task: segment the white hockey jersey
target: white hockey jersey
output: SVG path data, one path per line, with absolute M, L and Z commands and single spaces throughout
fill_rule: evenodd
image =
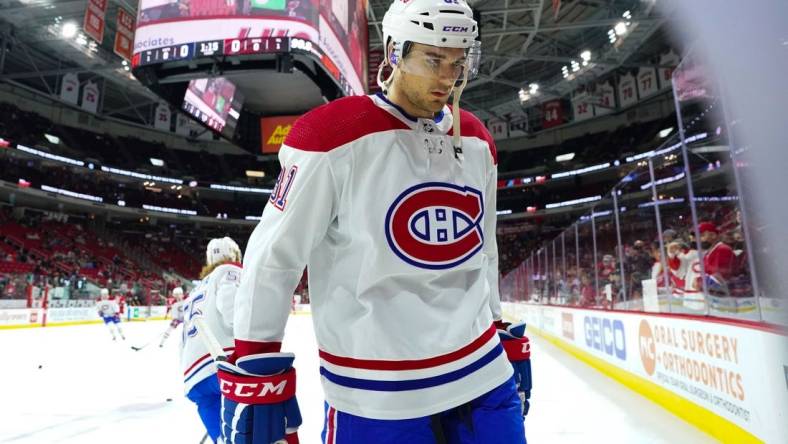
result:
M 239 355 L 261 350 L 281 342 L 293 292 L 307 264 L 314 326 L 320 351 L 321 378 L 327 402 L 339 411 L 375 419 L 402 419 L 430 415 L 465 403 L 504 383 L 513 373 L 492 324 L 500 315 L 496 229 L 497 160 L 494 144 L 484 125 L 472 114 L 462 111 L 463 152 L 456 158 L 451 142 L 452 116 L 448 107 L 434 119 L 413 119 L 382 95 L 343 98 L 309 112 L 295 123 L 280 151 L 281 174 L 260 221 L 249 240 L 244 261 L 244 271 L 235 306 L 235 339 Z
M 120 313 L 119 307 L 116 301 L 112 300 L 99 300 L 96 304 L 96 309 L 100 317 L 112 317 Z
M 241 269 L 240 264 L 228 263 L 217 267 L 192 290 L 184 301 L 173 305 L 173 315 L 175 319 L 177 305 L 182 304 L 182 309 L 184 325 L 181 355 L 181 363 L 184 374 L 185 393 L 189 393 L 195 384 L 216 373 L 216 369 L 210 354 L 191 319 L 197 316 L 202 316 L 205 324 L 216 338 L 226 353 L 230 354 L 234 350 L 233 343 L 233 304 L 240 280 Z
M 170 314 L 173 321 L 179 321 L 183 322 L 184 318 L 184 310 L 185 300 L 181 300 L 183 301 L 178 301 L 173 303 L 170 308 L 171 313 Z

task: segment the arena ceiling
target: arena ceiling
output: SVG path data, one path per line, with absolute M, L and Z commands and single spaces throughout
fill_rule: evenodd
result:
M 464 105 L 483 118 L 512 116 L 522 112 L 523 108 L 517 92 L 533 83 L 539 84 L 539 94 L 530 99 L 529 106 L 553 98 L 567 95 L 579 85 L 630 64 L 644 65 L 643 60 L 637 60 L 637 52 L 660 28 L 665 19 L 656 10 L 653 0 L 480 0 L 471 0 L 472 7 L 480 13 L 483 54 L 480 77 L 469 84 L 463 97 Z M 115 30 L 114 20 L 118 7 L 136 12 L 137 0 L 109 0 L 108 17 L 103 45 L 64 39 L 56 32 L 58 24 L 70 20 L 81 24 L 87 0 L 0 0 L 0 37 L 5 44 L 5 51 L 0 52 L 0 82 L 57 99 L 59 77 L 67 73 L 79 73 L 83 82 L 99 79 L 103 90 L 100 116 L 146 124 L 151 121 L 157 97 L 136 81 L 111 51 Z M 382 49 L 380 23 L 390 0 L 368 0 L 370 49 Z M 580 60 L 580 52 L 587 49 L 592 53 L 589 63 L 565 79 L 562 68 Z M 617 23 L 628 21 L 627 32 L 613 45 L 607 34 Z M 632 18 L 622 18 L 627 10 Z

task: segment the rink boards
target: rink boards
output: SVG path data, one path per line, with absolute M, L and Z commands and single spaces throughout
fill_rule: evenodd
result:
M 72 306 L 70 307 L 57 307 L 45 309 L 37 308 L 24 308 L 0 309 L 0 329 L 15 328 L 25 328 L 47 326 L 77 325 L 102 322 L 94 306 Z M 121 317 L 125 321 L 160 320 L 165 318 L 167 306 L 146 306 L 138 307 L 132 306 L 126 308 Z
M 103 322 L 97 313 L 94 305 L 71 304 L 67 307 L 51 307 L 45 310 L 38 308 L 0 308 L 0 329 L 19 328 L 27 328 L 47 326 L 54 326 L 77 325 Z M 123 321 L 163 320 L 166 316 L 167 306 L 127 306 L 121 317 Z M 293 314 L 305 314 L 310 313 L 310 306 L 306 304 L 295 304 Z M 16 305 L 9 301 L 4 301 L 6 307 Z M 24 299 L 19 301 L 21 305 L 25 303 Z
M 788 435 L 788 338 L 785 331 L 775 326 L 743 321 L 734 321 L 677 315 L 581 309 L 520 303 L 504 303 L 504 310 L 507 318 L 526 320 L 529 332 L 538 334 L 583 361 L 650 399 L 723 442 L 745 443 L 750 442 L 783 443 Z M 538 379 L 533 386 L 538 390 Z

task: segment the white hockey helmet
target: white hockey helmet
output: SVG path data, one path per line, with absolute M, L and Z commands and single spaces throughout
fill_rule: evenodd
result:
M 179 299 L 183 297 L 184 293 L 183 289 L 180 287 L 175 287 L 172 291 L 173 296 Z
M 407 42 L 417 43 L 439 47 L 462 48 L 468 50 L 468 77 L 472 78 L 477 74 L 480 55 L 480 43 L 476 39 L 478 35 L 478 23 L 474 20 L 472 10 L 464 0 L 395 0 L 384 15 L 382 27 L 386 56 L 384 63 L 397 66 Z M 389 53 L 389 42 L 394 42 L 394 50 Z
M 107 298 L 109 295 L 109 290 L 106 288 L 101 288 L 100 291 L 100 295 L 102 299 L 105 298 Z
M 241 250 L 235 241 L 228 237 L 212 239 L 207 246 L 206 255 L 206 264 L 210 266 L 223 261 L 240 262 L 242 258 Z

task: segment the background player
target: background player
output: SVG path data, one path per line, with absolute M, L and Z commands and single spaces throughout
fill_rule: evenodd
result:
M 98 314 L 103 320 L 108 327 L 113 339 L 116 340 L 115 329 L 124 341 L 125 337 L 120 327 L 120 310 L 116 301 L 109 300 L 109 291 L 105 288 L 100 289 L 100 299 L 97 303 L 96 307 Z
M 500 321 L 496 235 L 497 156 L 492 138 L 478 118 L 458 108 L 459 93 L 478 66 L 477 26 L 470 8 L 461 0 L 396 0 L 382 22 L 386 52 L 385 62 L 394 70 L 387 80 L 378 77 L 385 94 L 340 99 L 311 111 L 296 122 L 278 154 L 283 171 L 247 247 L 246 262 L 235 308 L 235 352 L 228 362 L 218 362 L 223 398 L 225 438 L 228 442 L 266 444 L 283 438 L 294 443 L 301 420 L 295 400 L 293 354 L 279 353 L 291 297 L 306 264 L 309 271 L 310 302 L 320 351 L 322 384 L 327 399 L 324 443 L 525 443 L 522 402 L 516 391 L 528 392 L 530 378 L 520 363 L 528 360 L 527 342 L 522 339 L 522 324 L 516 329 L 499 322 L 503 337 L 499 339 L 493 321 Z M 516 380 L 500 340 L 510 342 L 518 376 Z M 445 106 L 453 93 L 454 109 Z
M 159 346 L 161 348 L 172 332 L 183 322 L 183 301 L 184 293 L 182 287 L 175 287 L 172 292 L 172 302 L 168 309 L 171 315 L 172 319 L 168 327 L 163 334 Z
M 199 333 L 193 322 L 196 317 L 202 318 L 204 324 L 217 339 L 227 353 L 234 351 L 232 330 L 234 299 L 240 280 L 242 254 L 239 247 L 230 237 L 211 239 L 206 250 L 206 264 L 201 273 L 201 282 L 191 291 L 183 304 L 184 328 L 181 362 L 184 373 L 185 392 L 187 397 L 197 405 L 199 415 L 211 438 L 215 443 L 220 435 L 220 414 L 221 398 L 215 366 L 201 338 L 196 337 Z

